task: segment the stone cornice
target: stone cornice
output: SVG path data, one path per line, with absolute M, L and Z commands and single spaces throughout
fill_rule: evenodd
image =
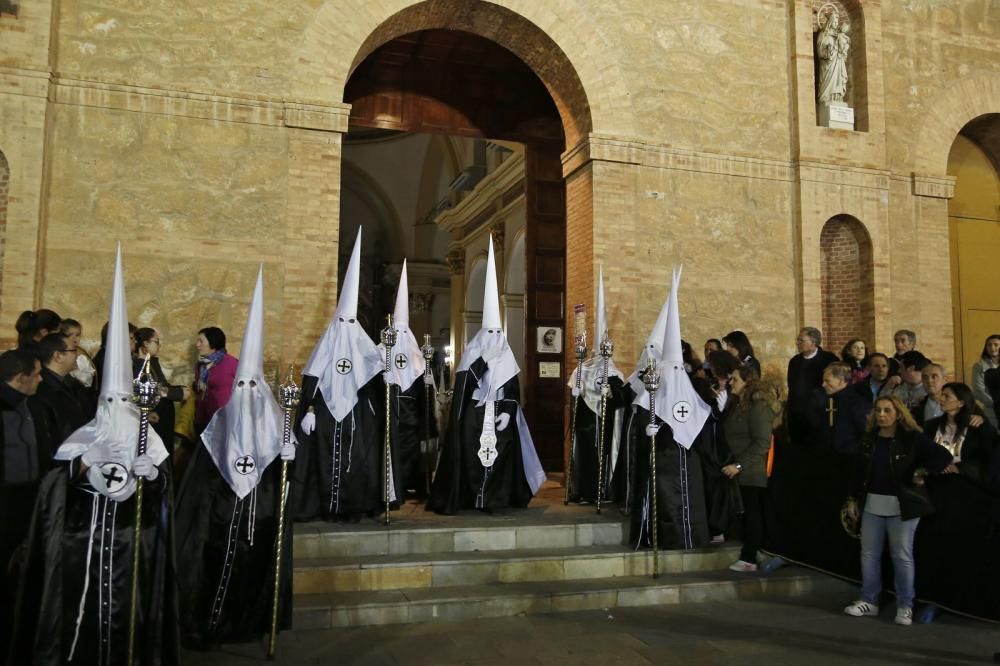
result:
M 9 94 L 40 98 L 46 98 L 48 93 L 48 87 L 50 75 L 48 71 L 6 67 L 0 67 L 0 94 Z
M 887 190 L 891 179 L 891 173 L 887 170 L 803 161 L 798 164 L 800 180 L 842 186 Z
M 54 103 L 203 119 L 225 122 L 292 127 L 344 133 L 348 130 L 350 104 L 324 105 L 260 96 L 244 97 L 80 80 L 55 75 L 49 80 L 48 99 Z
M 909 175 L 912 180 L 912 191 L 915 196 L 919 196 L 932 198 L 951 199 L 954 195 L 955 189 L 956 177 L 947 175 L 939 176 L 913 173 Z
M 598 161 L 742 177 L 789 181 L 794 180 L 794 164 L 790 161 L 694 151 L 676 148 L 668 145 L 645 142 L 634 138 L 614 137 L 591 134 L 587 140 L 568 150 L 562 155 L 563 173 L 566 178 L 589 162 Z

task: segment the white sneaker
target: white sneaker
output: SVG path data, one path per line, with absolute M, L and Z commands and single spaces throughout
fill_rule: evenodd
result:
M 913 613 L 911 608 L 897 608 L 897 610 L 894 621 L 897 625 L 910 626 L 912 623 L 912 617 Z
M 756 572 L 758 569 L 758 565 L 754 563 L 750 563 L 742 560 L 738 560 L 730 565 L 729 569 L 736 572 Z
M 854 617 L 875 616 L 879 615 L 879 610 L 878 606 L 870 603 L 858 600 L 844 608 L 844 613 Z

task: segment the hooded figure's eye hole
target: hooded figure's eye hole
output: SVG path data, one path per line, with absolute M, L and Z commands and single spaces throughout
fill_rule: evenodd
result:
M 348 320 L 349 323 L 354 324 L 356 320 L 353 318 L 352 318 Z
M 338 317 L 338 320 L 341 322 L 345 322 L 346 320 L 342 317 Z
M 125 396 L 123 396 L 120 398 L 122 402 L 128 402 L 129 400 L 129 398 Z
M 245 381 L 244 380 L 240 380 L 237 385 L 239 387 L 244 387 L 245 383 Z
M 253 388 L 257 386 L 257 382 L 254 380 L 250 380 L 250 382 L 249 383 L 251 388 Z
M 108 404 L 109 403 L 113 403 L 114 398 L 109 396 L 107 399 Z

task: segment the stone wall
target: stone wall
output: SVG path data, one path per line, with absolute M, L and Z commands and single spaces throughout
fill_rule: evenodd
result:
M 410 29 L 449 27 L 474 31 L 513 51 L 533 67 L 553 95 L 566 126 L 570 257 L 567 303 L 593 303 L 593 265 L 603 261 L 622 366 L 628 368 L 667 292 L 670 264 L 685 263 L 681 300 L 685 337 L 695 344 L 739 326 L 748 332 L 765 362 L 785 363 L 798 326 L 822 321 L 820 230 L 834 215 L 851 215 L 863 225 L 872 242 L 875 346 L 888 346 L 894 328 L 914 328 L 929 355 L 949 361 L 953 353 L 948 253 L 947 201 L 954 184 L 945 174 L 948 150 L 959 128 L 979 114 L 1000 111 L 1000 4 L 970 0 L 863 2 L 866 131 L 849 132 L 816 127 L 812 54 L 812 3 L 804 0 L 549 1 L 407 0 L 289 0 L 278 5 L 257 0 L 180 4 L 163 0 L 63 0 L 53 18 L 53 2 L 19 2 L 19 14 L 0 16 L 0 147 L 10 166 L 6 248 L 0 281 L 0 340 L 9 341 L 18 311 L 44 305 L 81 319 L 91 342 L 104 319 L 114 242 L 124 241 L 131 318 L 163 328 L 166 365 L 180 375 L 190 372 L 190 338 L 202 325 L 219 324 L 231 331 L 235 352 L 256 265 L 265 264 L 269 363 L 302 362 L 331 313 L 336 297 L 341 142 L 349 110 L 341 103 L 344 84 L 358 61 L 385 40 Z

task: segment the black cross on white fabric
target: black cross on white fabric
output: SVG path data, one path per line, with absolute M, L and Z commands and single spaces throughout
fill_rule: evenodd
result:
M 128 476 L 125 467 L 117 463 L 105 463 L 100 466 L 101 473 L 104 479 L 109 492 L 114 492 L 121 488 L 127 480 Z
M 256 465 L 253 457 L 249 455 L 246 455 L 239 458 L 235 461 L 235 467 L 238 472 L 243 475 L 249 474 L 254 470 Z
M 672 411 L 673 417 L 680 423 L 686 422 L 691 414 L 691 407 L 689 403 L 685 401 L 679 401 L 673 405 Z
M 337 361 L 336 366 L 337 372 L 340 374 L 345 375 L 351 372 L 353 366 L 351 361 L 346 358 L 342 358 Z
M 402 353 L 395 355 L 395 366 L 399 369 L 405 369 L 408 364 L 408 359 L 406 355 Z

